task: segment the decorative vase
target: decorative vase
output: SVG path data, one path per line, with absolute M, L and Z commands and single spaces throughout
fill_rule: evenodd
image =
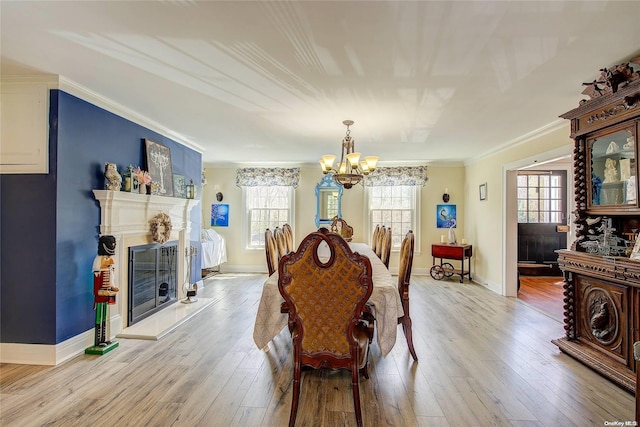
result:
M 147 185 L 145 184 L 140 184 L 139 186 L 139 190 L 140 194 L 147 194 Z

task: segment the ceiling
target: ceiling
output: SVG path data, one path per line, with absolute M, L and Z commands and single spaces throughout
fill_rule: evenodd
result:
M 593 82 L 601 68 L 618 64 L 640 55 L 640 2 L 636 1 L 248 1 L 43 1 L 0 1 L 1 76 L 47 73 L 56 75 L 139 114 L 168 130 L 173 138 L 203 150 L 204 164 L 290 165 L 315 163 L 322 154 L 339 154 L 345 118 L 356 121 L 350 130 L 358 152 L 380 156 L 381 164 L 428 164 L 465 163 L 521 141 L 527 136 L 566 125 L 557 115 L 579 106 L 583 82 Z

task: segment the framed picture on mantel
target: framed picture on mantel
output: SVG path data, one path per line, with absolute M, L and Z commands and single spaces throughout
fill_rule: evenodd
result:
M 153 182 L 152 189 L 152 194 L 172 197 L 174 194 L 174 185 L 172 169 L 171 153 L 169 148 L 161 144 L 152 141 L 144 138 L 146 153 L 147 168 Z

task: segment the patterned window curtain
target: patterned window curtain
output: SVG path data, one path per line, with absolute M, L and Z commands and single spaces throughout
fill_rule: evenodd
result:
M 300 173 L 299 168 L 242 168 L 237 170 L 236 185 L 240 187 L 269 186 L 290 186 L 297 189 Z
M 363 184 L 365 186 L 394 186 L 403 185 L 424 186 L 428 180 L 427 173 L 427 166 L 418 166 L 416 167 L 383 167 L 377 168 L 368 175 L 364 177 Z

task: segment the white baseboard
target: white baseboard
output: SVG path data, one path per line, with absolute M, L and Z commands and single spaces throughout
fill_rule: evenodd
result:
M 37 344 L 5 343 L 0 343 L 0 363 L 4 363 L 53 366 L 60 364 L 72 358 L 84 353 L 85 349 L 94 345 L 95 333 L 95 328 L 91 329 L 55 345 Z M 110 318 L 111 333 L 113 339 L 113 330 L 122 330 L 122 323 L 120 315 Z

